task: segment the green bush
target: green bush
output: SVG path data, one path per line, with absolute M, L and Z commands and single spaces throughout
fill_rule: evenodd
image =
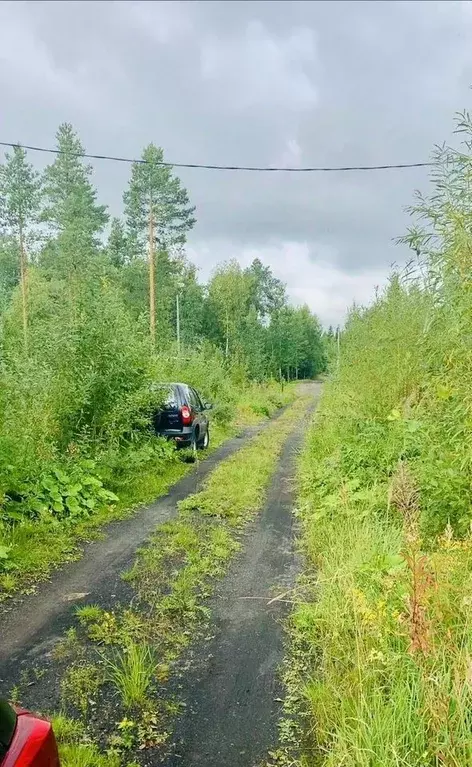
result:
M 117 496 L 104 488 L 102 481 L 95 474 L 96 467 L 93 461 L 70 462 L 68 468 L 53 467 L 39 477 L 36 483 L 27 483 L 25 488 L 24 495 L 18 495 L 17 500 L 8 497 L 4 503 L 3 516 L 4 521 L 19 521 L 23 515 L 31 519 L 51 516 L 58 520 L 74 519 L 89 515 L 102 506 L 119 501 Z M 17 509 L 19 503 L 21 511 Z

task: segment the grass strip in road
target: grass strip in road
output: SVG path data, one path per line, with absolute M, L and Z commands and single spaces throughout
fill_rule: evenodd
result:
M 207 601 L 219 578 L 224 574 L 233 555 L 243 545 L 242 530 L 261 507 L 286 438 L 305 417 L 311 398 L 300 398 L 272 424 L 235 454 L 217 466 L 209 476 L 203 489 L 180 503 L 178 516 L 174 520 L 159 526 L 147 545 L 139 553 L 132 569 L 123 575 L 123 595 L 117 595 L 119 605 L 85 605 L 77 610 L 78 623 L 55 649 L 55 661 L 45 674 L 47 678 L 38 688 L 40 695 L 29 698 L 30 689 L 20 690 L 21 702 L 52 714 L 48 700 L 55 699 L 60 712 L 59 739 L 64 767 L 80 764 L 89 765 L 86 749 L 100 752 L 104 767 L 114 767 L 132 759 L 138 764 L 158 763 L 172 728 L 172 722 L 181 704 L 169 692 L 169 680 L 175 680 L 184 649 L 207 629 L 210 616 Z M 67 735 L 78 730 L 91 742 L 86 745 Z

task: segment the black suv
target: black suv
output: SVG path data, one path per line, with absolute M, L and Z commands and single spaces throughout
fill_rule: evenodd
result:
M 178 446 L 203 449 L 208 447 L 210 437 L 207 411 L 211 409 L 212 405 L 208 403 L 203 403 L 198 393 L 194 388 L 182 383 L 157 384 L 155 390 L 160 396 L 162 403 L 153 415 L 153 426 L 156 434 L 175 440 Z

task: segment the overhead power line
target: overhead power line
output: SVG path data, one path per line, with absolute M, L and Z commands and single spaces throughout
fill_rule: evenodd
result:
M 82 153 L 66 153 L 60 150 L 9 142 L 0 141 L 1 146 L 13 148 L 18 147 L 28 150 L 59 155 L 64 154 L 90 159 L 112 161 L 133 164 L 151 164 L 166 167 L 230 171 L 294 173 L 335 172 L 360 171 L 372 171 L 426 167 L 431 167 L 435 163 L 429 162 L 406 163 L 375 165 L 341 166 L 323 167 L 278 167 L 256 166 L 222 165 L 174 162 L 151 162 L 141 159 L 134 159 L 116 156 Z

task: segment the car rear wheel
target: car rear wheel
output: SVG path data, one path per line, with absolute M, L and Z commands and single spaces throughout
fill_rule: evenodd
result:
M 198 448 L 201 449 L 206 449 L 209 447 L 210 437 L 209 433 L 209 429 L 207 428 L 203 437 L 198 443 Z

